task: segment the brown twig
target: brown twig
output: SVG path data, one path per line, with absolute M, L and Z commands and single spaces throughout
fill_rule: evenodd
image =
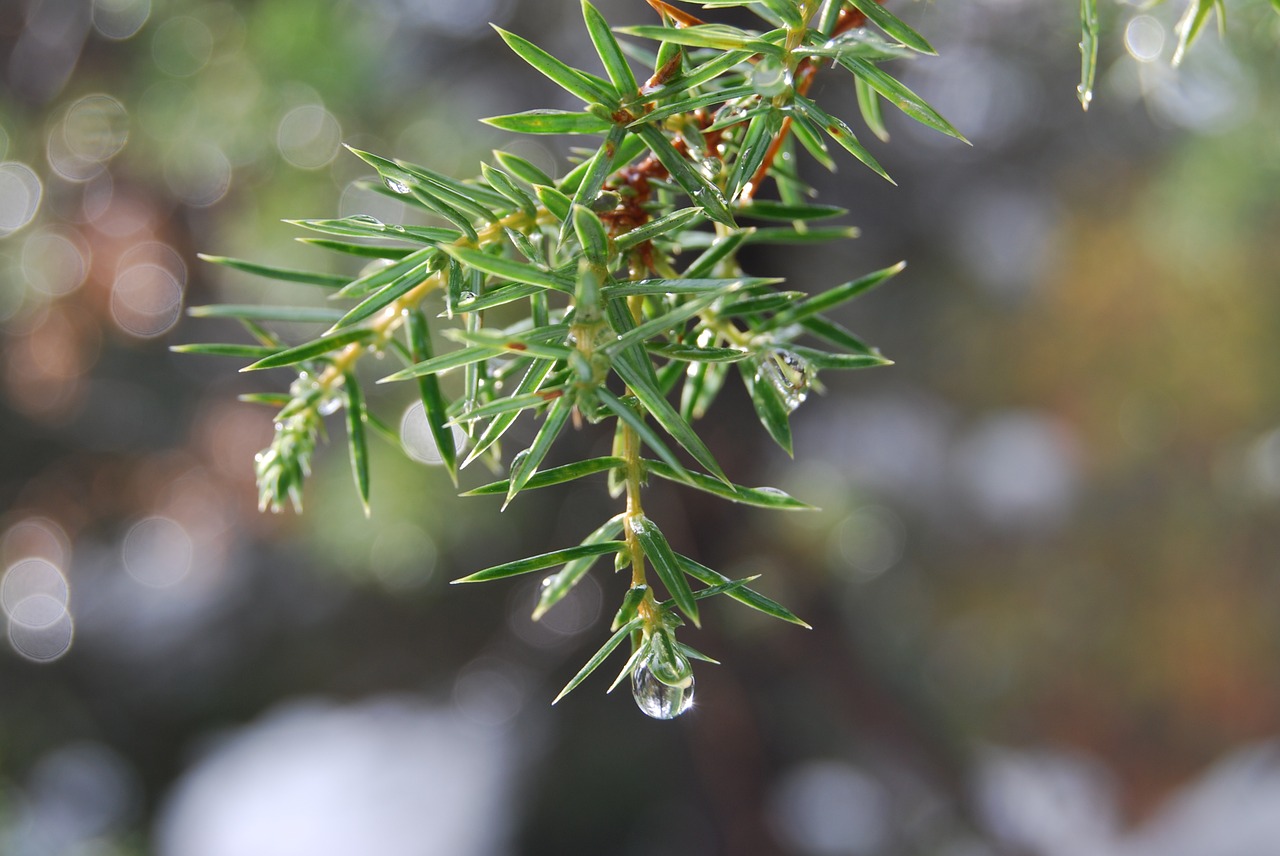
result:
M 621 169 L 616 179 L 606 184 L 606 189 L 620 192 L 621 200 L 618 207 L 600 215 L 613 236 L 638 228 L 649 220 L 647 205 L 652 192 L 649 180 L 665 178 L 668 173 L 665 167 L 651 154 L 638 164 Z M 773 139 L 759 168 L 742 190 L 742 197 L 748 201 L 754 198 L 773 164 L 791 129 L 792 119 L 787 116 Z M 679 28 L 704 24 L 701 20 L 661 0 L 647 0 L 648 4 Z M 642 92 L 650 92 L 660 87 L 679 72 L 683 52 L 679 52 L 644 84 Z M 802 96 L 808 94 L 819 66 L 809 57 L 798 65 L 795 74 L 795 92 Z M 846 8 L 841 11 L 832 32 L 832 37 L 864 25 L 867 20 L 862 12 Z M 647 270 L 653 268 L 652 245 L 646 241 L 634 249 L 639 261 Z M 729 128 L 722 128 L 705 137 L 705 149 L 713 156 L 719 156 L 720 137 Z M 693 116 L 700 131 L 714 123 L 715 115 L 699 109 Z M 672 143 L 681 154 L 687 153 L 688 145 L 684 139 L 677 137 Z
M 792 118 L 787 115 L 771 143 L 764 158 L 756 172 L 743 188 L 742 195 L 744 199 L 749 200 L 753 198 L 766 177 L 791 129 Z M 810 57 L 800 62 L 796 72 L 795 93 L 802 96 L 807 95 L 817 71 L 817 66 Z M 863 12 L 856 10 L 842 9 L 832 32 L 832 37 L 864 25 L 866 20 Z

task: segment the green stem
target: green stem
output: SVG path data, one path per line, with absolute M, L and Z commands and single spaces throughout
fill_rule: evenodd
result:
M 639 438 L 630 426 L 623 424 L 623 456 L 626 463 L 626 513 L 624 531 L 626 540 L 632 560 L 632 587 L 646 584 L 644 553 L 631 525 L 632 521 L 644 515 L 641 500 L 641 483 L 642 475 Z
M 404 321 L 406 310 L 416 309 L 429 294 L 444 284 L 443 271 L 431 274 L 415 287 L 396 300 L 371 321 L 369 326 L 375 333 L 373 344 L 379 347 L 387 342 Z M 493 241 L 503 239 L 507 228 L 522 231 L 548 221 L 551 216 L 544 208 L 539 208 L 534 215 L 519 210 L 479 230 L 475 242 L 465 237 L 454 242 L 454 246 L 482 248 Z M 320 390 L 322 399 L 340 386 L 345 376 L 368 348 L 368 344 L 361 342 L 348 345 L 333 356 L 329 365 L 318 377 L 316 383 Z

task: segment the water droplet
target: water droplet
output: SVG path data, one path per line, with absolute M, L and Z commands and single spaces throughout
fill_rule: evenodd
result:
M 322 387 L 317 379 L 310 373 L 302 370 L 290 386 L 290 395 L 295 399 L 299 399 L 314 407 L 321 416 L 328 416 L 337 411 L 342 405 L 342 397 L 333 390 Z
M 616 209 L 621 203 L 621 196 L 617 192 L 611 191 L 604 191 L 597 196 L 592 202 L 590 207 L 593 211 L 600 212 L 607 212 Z
M 766 380 L 778 391 L 789 411 L 793 410 L 806 400 L 810 386 L 808 364 L 802 357 L 790 351 L 780 348 L 774 348 L 760 362 L 756 378 Z
M 661 630 L 654 633 L 650 640 L 650 653 L 646 662 L 651 673 L 663 684 L 676 687 L 687 687 L 692 680 L 693 674 L 692 667 L 687 657 L 677 648 L 668 630 Z
M 384 227 L 385 225 L 382 221 L 370 215 L 364 214 L 357 214 L 349 217 L 348 219 L 353 222 L 365 224 L 377 227 Z
M 390 230 L 400 233 L 405 233 L 405 226 L 394 224 L 389 226 Z
M 468 291 L 464 291 L 459 294 L 458 301 L 459 304 L 466 304 L 476 300 L 477 296 L 474 292 Z
M 384 177 L 384 183 L 389 189 L 398 194 L 408 194 L 410 190 L 409 186 L 403 181 L 399 179 L 391 177 Z
M 636 515 L 629 518 L 628 524 L 632 532 L 638 536 L 646 534 L 652 530 L 652 525 L 644 515 Z
M 652 718 L 670 720 L 689 710 L 692 705 L 694 696 L 694 679 L 690 674 L 682 686 L 673 686 L 662 682 L 649 667 L 648 661 L 637 667 L 632 674 L 633 697 L 641 711 Z
M 775 57 L 767 56 L 761 58 L 752 68 L 748 75 L 750 84 L 760 95 L 770 98 L 783 94 L 790 88 L 791 84 L 790 74 L 782 63 Z
M 299 373 L 297 377 L 290 385 L 290 395 L 295 398 L 304 398 L 313 393 L 317 387 L 309 372 L 304 371 Z

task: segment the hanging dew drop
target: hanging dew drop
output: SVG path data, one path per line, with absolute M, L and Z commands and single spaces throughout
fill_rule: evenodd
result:
M 760 361 L 757 372 L 757 380 L 768 381 L 780 395 L 789 412 L 793 411 L 807 399 L 811 383 L 807 362 L 795 353 L 781 348 L 775 348 Z
M 762 96 L 770 98 L 784 94 L 790 89 L 792 81 L 786 68 L 776 57 L 766 56 L 760 59 L 752 68 L 748 75 L 749 84 Z
M 694 680 L 691 674 L 683 680 L 681 685 L 669 685 L 656 678 L 647 661 L 636 667 L 632 674 L 632 684 L 633 696 L 641 711 L 652 718 L 667 720 L 675 718 L 690 709 L 693 703 L 694 693 Z

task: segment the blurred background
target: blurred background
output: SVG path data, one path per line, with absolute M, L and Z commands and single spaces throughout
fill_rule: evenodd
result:
M 651 722 L 597 676 L 554 709 L 547 703 L 600 642 L 626 582 L 601 573 L 536 625 L 529 620 L 537 580 L 448 589 L 447 581 L 484 565 L 574 543 L 600 519 L 601 485 L 538 494 L 498 515 L 497 499 L 457 499 L 444 471 L 376 446 L 371 521 L 358 512 L 337 415 L 299 517 L 257 512 L 251 458 L 270 438 L 272 413 L 236 395 L 287 387 L 287 375 L 239 375 L 237 361 L 170 354 L 170 344 L 234 338 L 232 327 L 183 316 L 186 305 L 317 298 L 197 261 L 197 251 L 345 272 L 344 261 L 298 243 L 285 219 L 366 213 L 394 223 L 407 213 L 357 183 L 367 172 L 341 142 L 470 177 L 492 147 L 509 145 L 553 174 L 563 173 L 564 140 L 511 141 L 476 118 L 565 102 L 511 58 L 486 23 L 497 22 L 593 69 L 572 0 L 6 0 L 0 10 L 0 602 L 0 851 L 9 856 L 397 856 L 600 853 L 997 856 L 1273 856 L 1280 843 L 1280 373 L 1275 356 L 1280 310 L 1280 18 L 1262 1 L 1230 3 L 1227 39 L 1208 29 L 1178 72 L 1169 67 L 1181 5 L 1105 4 L 1099 91 L 1088 114 L 1079 109 L 1076 6 L 1003 0 L 908 5 L 898 10 L 941 50 L 900 73 L 975 143 L 970 149 L 889 114 L 892 143 L 868 142 L 900 185 L 894 189 L 848 159 L 834 177 L 809 169 L 827 201 L 849 206 L 860 241 L 756 253 L 747 263 L 815 291 L 906 258 L 907 272 L 842 315 L 898 365 L 837 377 L 795 414 L 796 462 L 771 447 L 739 389 L 723 395 L 703 430 L 737 482 L 780 486 L 823 509 L 790 515 L 737 508 L 655 485 L 647 507 L 680 549 L 732 576 L 764 573 L 759 586 L 815 625 L 811 632 L 768 621 L 729 602 L 708 604 L 706 627 L 683 637 L 725 664 L 698 668 L 698 705 L 675 723 Z M 378 387 L 374 408 L 413 437 L 412 389 Z M 845 116 L 857 115 L 848 79 L 821 74 L 816 95 Z M 600 2 L 614 23 L 651 22 L 641 0 Z M 593 450 L 608 440 L 585 432 L 571 441 Z

